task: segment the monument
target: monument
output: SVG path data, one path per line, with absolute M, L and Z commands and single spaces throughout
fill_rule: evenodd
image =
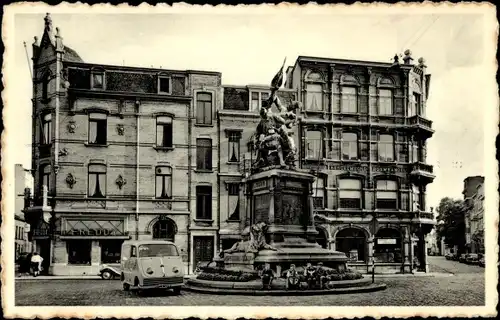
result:
M 278 275 L 292 264 L 303 267 L 308 263 L 316 264 L 322 262 L 323 266 L 343 270 L 348 257 L 343 253 L 322 248 L 316 241 L 317 230 L 314 225 L 312 197 L 312 185 L 316 176 L 296 168 L 296 149 L 293 137 L 293 128 L 299 120 L 295 111 L 302 105 L 296 101 L 285 107 L 276 94 L 283 81 L 282 68 L 272 81 L 271 95 L 260 109 L 261 119 L 253 136 L 253 146 L 258 158 L 252 166 L 252 174 L 245 179 L 248 211 L 249 215 L 246 220 L 249 224 L 244 232 L 250 236 L 250 240 L 243 240 L 227 250 L 221 252 L 225 268 L 250 270 L 261 269 L 267 262 Z M 274 105 L 279 112 L 271 112 Z
M 246 292 L 259 286 L 257 275 L 259 271 L 271 269 L 278 279 L 282 277 L 290 267 L 306 270 L 306 266 L 315 270 L 323 270 L 329 274 L 320 278 L 328 282 L 326 286 L 320 285 L 320 289 L 339 287 L 358 287 L 368 284 L 368 279 L 362 279 L 361 275 L 347 270 L 346 263 L 348 259 L 345 253 L 322 248 L 316 241 L 317 231 L 314 224 L 312 195 L 315 176 L 296 167 L 296 149 L 292 130 L 299 120 L 296 112 L 302 104 L 296 101 L 285 107 L 281 102 L 276 93 L 283 83 L 283 69 L 272 79 L 270 96 L 260 109 L 261 119 L 252 137 L 253 149 L 257 154 L 257 159 L 252 165 L 251 173 L 244 181 L 246 188 L 247 214 L 243 219 L 242 240 L 228 249 L 222 251 L 214 260 L 216 267 L 200 268 L 201 272 L 196 279 L 189 279 L 187 283 L 188 288 L 206 292 L 224 290 L 228 293 Z M 369 286 L 365 287 L 364 291 L 383 289 L 385 285 Z M 283 282 L 277 281 L 282 288 L 286 288 Z M 272 106 L 276 106 L 277 112 L 272 112 Z M 334 285 L 332 280 L 348 280 L 338 281 Z

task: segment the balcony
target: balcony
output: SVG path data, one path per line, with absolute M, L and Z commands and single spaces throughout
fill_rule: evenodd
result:
M 431 165 L 420 162 L 417 162 L 412 164 L 412 169 L 410 174 L 414 181 L 426 184 L 430 183 L 434 180 L 435 176 L 433 173 L 433 166 Z
M 409 125 L 419 133 L 426 138 L 430 138 L 433 135 L 434 131 L 432 128 L 432 121 L 429 120 L 422 117 L 423 116 L 415 115 L 417 116 L 410 117 L 409 120 Z

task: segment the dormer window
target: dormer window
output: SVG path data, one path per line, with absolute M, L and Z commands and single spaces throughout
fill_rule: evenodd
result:
M 94 89 L 104 89 L 104 72 L 102 71 L 94 71 L 92 72 L 91 83 L 91 88 Z
M 262 92 L 254 91 L 252 92 L 251 93 L 251 110 L 249 111 L 259 111 L 261 107 L 263 107 L 265 103 L 269 98 L 269 96 L 270 96 L 268 92 Z
M 163 76 L 162 75 L 158 76 L 158 93 L 163 94 L 171 94 L 171 77 L 167 76 Z

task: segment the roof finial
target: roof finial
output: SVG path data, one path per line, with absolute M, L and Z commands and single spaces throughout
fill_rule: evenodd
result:
M 412 54 L 411 50 L 407 49 L 406 51 L 405 49 L 404 55 L 405 53 L 405 57 L 403 59 L 405 64 L 412 64 L 413 58 L 412 59 Z
M 46 27 L 52 26 L 52 20 L 50 16 L 50 13 L 47 13 L 45 19 L 44 17 Z
M 60 31 L 59 27 L 56 27 L 56 37 L 60 37 Z
M 36 36 L 34 36 L 34 41 L 33 45 L 37 45 L 38 47 L 38 37 Z

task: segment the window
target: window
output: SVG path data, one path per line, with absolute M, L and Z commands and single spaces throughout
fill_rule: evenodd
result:
M 229 131 L 228 134 L 228 153 L 229 157 L 228 161 L 231 162 L 239 162 L 240 156 L 240 148 L 241 132 L 237 131 Z
M 46 145 L 51 144 L 52 140 L 52 127 L 51 120 L 52 116 L 49 112 L 49 114 L 45 114 L 43 117 L 41 135 L 41 143 Z
M 268 92 L 252 92 L 251 95 L 251 111 L 259 111 L 260 108 L 265 106 L 265 104 L 269 98 L 269 96 L 270 96 Z
M 90 113 L 89 116 L 89 144 L 105 145 L 107 141 L 107 115 L 103 113 Z
M 358 138 L 356 133 L 343 133 L 342 136 L 342 149 L 343 159 L 346 160 L 354 160 L 358 159 Z
M 313 205 L 314 209 L 321 209 L 325 208 L 325 203 L 324 198 L 325 196 L 324 179 L 317 176 L 313 184 L 313 196 L 312 194 L 313 201 Z
M 68 257 L 68 264 L 91 265 L 91 241 L 87 240 L 66 240 L 67 245 Z
M 42 100 L 48 100 L 48 85 L 50 80 L 50 76 L 47 74 L 43 77 L 42 82 Z
M 133 257 L 137 257 L 137 250 L 136 246 L 132 246 L 131 249 L 131 255 L 129 256 Z
M 156 145 L 159 147 L 172 147 L 173 135 L 172 118 L 168 116 L 158 116 L 156 119 Z
M 361 181 L 358 179 L 339 179 L 339 192 L 340 208 L 347 209 L 361 209 L 361 202 L 362 204 L 361 198 L 362 194 L 361 187 Z
M 212 220 L 212 186 L 196 186 L 196 218 L 199 219 Z
M 403 259 L 401 248 L 401 233 L 397 230 L 390 228 L 382 228 L 376 233 L 375 238 L 373 258 L 377 262 L 401 263 Z
M 364 232 L 358 229 L 352 228 L 347 228 L 341 230 L 337 233 L 335 238 L 336 246 L 336 250 L 343 252 L 346 254 L 350 261 L 366 261 L 366 236 Z
M 388 89 L 380 89 L 379 92 L 379 114 L 382 115 L 392 115 L 393 113 L 393 104 L 392 91 Z
M 102 72 L 93 72 L 92 75 L 92 80 L 91 87 L 94 89 L 104 89 L 104 73 Z
M 381 134 L 379 140 L 379 161 L 394 161 L 394 139 L 392 135 L 385 134 Z
M 420 208 L 420 191 L 418 186 L 414 185 L 412 185 L 413 198 L 412 211 L 418 211 Z
M 138 249 L 139 253 L 139 257 L 160 257 L 179 256 L 178 250 L 176 249 L 178 248 L 171 244 L 166 243 L 168 244 L 148 244 L 140 245 Z
M 357 113 L 357 88 L 353 87 L 342 87 L 342 100 L 341 107 L 342 113 Z
M 413 93 L 413 107 L 412 105 L 413 111 L 412 109 L 413 114 L 411 115 L 421 115 L 421 95 L 418 93 Z
M 322 157 L 322 132 L 317 130 L 311 130 L 306 132 L 306 137 L 305 141 L 306 147 L 306 159 L 313 160 L 320 160 Z
M 212 170 L 212 139 L 200 138 L 198 139 L 197 140 L 197 169 L 200 170 Z
M 169 77 L 165 77 L 159 76 L 158 79 L 158 91 L 159 93 L 170 94 L 171 92 L 171 78 Z
M 376 209 L 397 209 L 397 185 L 396 181 L 388 180 L 378 180 L 376 184 Z
M 43 186 L 47 186 L 47 190 L 50 190 L 50 184 L 51 166 L 49 165 L 45 165 L 41 167 L 41 174 L 40 178 L 41 182 L 40 188 L 41 186 L 40 192 L 43 193 Z
M 176 228 L 175 223 L 171 220 L 167 218 L 167 219 L 160 217 L 160 220 L 159 220 L 154 224 L 153 229 L 153 238 L 156 239 L 164 239 L 173 242 L 175 242 L 175 238 Z
M 101 263 L 120 263 L 121 250 L 121 246 L 123 242 L 124 241 L 118 240 L 103 240 L 100 242 L 101 246 Z
M 228 220 L 238 221 L 240 217 L 239 216 L 239 183 L 228 183 L 227 188 L 228 186 Z
M 156 167 L 156 188 L 155 197 L 159 199 L 170 199 L 172 196 L 172 171 L 171 167 Z
M 321 84 L 307 84 L 306 87 L 306 110 L 309 111 L 323 111 L 323 89 Z
M 105 197 L 106 193 L 106 166 L 98 164 L 89 165 L 88 172 L 88 196 L 90 197 L 101 198 Z
M 212 93 L 197 93 L 196 99 L 197 103 L 196 108 L 196 124 L 212 125 Z

